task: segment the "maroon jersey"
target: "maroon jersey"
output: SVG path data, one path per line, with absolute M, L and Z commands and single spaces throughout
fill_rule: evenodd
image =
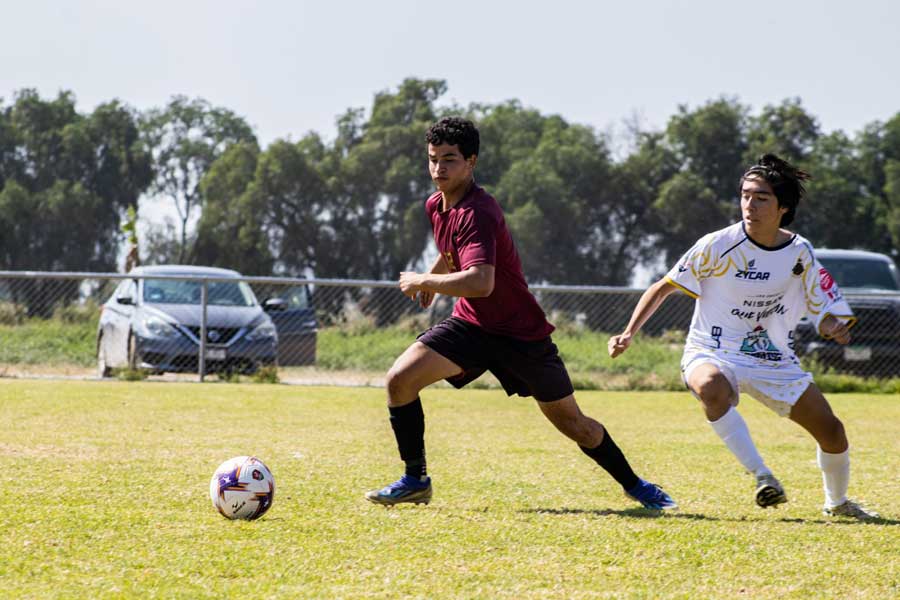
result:
M 545 338 L 554 330 L 534 297 L 529 290 L 522 271 L 520 259 L 498 203 L 494 198 L 477 185 L 473 185 L 464 198 L 447 211 L 441 213 L 442 193 L 438 191 L 426 200 L 426 212 L 432 224 L 435 242 L 450 272 L 461 271 L 478 264 L 487 264 L 495 267 L 495 282 L 492 295 L 482 298 L 459 298 L 454 307 L 453 316 L 474 324 L 488 332 L 524 340 L 537 340 Z

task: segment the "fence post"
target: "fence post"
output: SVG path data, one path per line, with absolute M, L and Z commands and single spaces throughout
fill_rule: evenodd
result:
M 206 372 L 206 360 L 207 328 L 207 314 L 208 286 L 207 279 L 201 280 L 201 312 L 200 335 L 200 339 L 198 363 L 198 367 L 199 381 L 203 383 Z

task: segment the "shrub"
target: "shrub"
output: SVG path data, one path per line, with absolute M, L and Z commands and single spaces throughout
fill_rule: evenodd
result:
M 241 383 L 241 377 L 239 373 L 235 371 L 231 370 L 222 370 L 214 373 L 214 374 L 219 382 L 228 383 Z
M 60 306 L 55 309 L 53 316 L 54 319 L 70 324 L 95 323 L 99 319 L 100 308 L 95 300 L 91 299 L 82 304 L 68 304 L 64 306 Z
M 26 311 L 23 305 L 10 302 L 0 302 L 0 325 L 18 325 L 23 323 L 26 317 Z
M 360 335 L 372 333 L 378 330 L 374 316 L 365 314 L 356 303 L 346 303 L 337 322 L 337 327 L 343 333 L 350 335 Z
M 269 365 L 271 366 L 261 366 L 253 375 L 251 380 L 255 383 L 261 383 L 276 384 L 280 382 L 277 367 Z
M 124 368 L 120 369 L 116 369 L 114 372 L 115 377 L 124 381 L 141 381 L 146 379 L 149 374 L 145 369 L 139 369 Z

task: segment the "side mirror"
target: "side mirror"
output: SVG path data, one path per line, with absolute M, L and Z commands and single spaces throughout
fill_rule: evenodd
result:
M 117 303 L 124 305 L 134 305 L 134 301 L 132 297 L 130 296 L 120 296 L 116 298 Z
M 263 303 L 263 307 L 264 311 L 269 312 L 283 311 L 287 309 L 287 303 L 284 299 L 280 298 L 269 298 Z

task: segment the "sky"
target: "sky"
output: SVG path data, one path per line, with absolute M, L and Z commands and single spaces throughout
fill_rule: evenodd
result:
M 247 2 L 195 0 L 136 2 L 101 0 L 0 0 L 4 26 L 0 42 L 0 96 L 7 104 L 18 89 L 32 88 L 48 99 L 63 90 L 73 92 L 83 113 L 115 98 L 139 110 L 164 106 L 176 93 L 235 111 L 252 126 L 263 148 L 278 138 L 298 140 L 312 130 L 329 142 L 336 135 L 336 118 L 350 108 L 370 109 L 376 93 L 394 89 L 407 77 L 444 79 L 449 90 L 439 104 L 497 103 L 516 98 L 524 105 L 611 134 L 613 151 L 627 150 L 626 122 L 661 130 L 682 105 L 694 109 L 721 96 L 736 98 L 754 111 L 797 97 L 825 131 L 842 130 L 851 136 L 873 121 L 886 121 L 900 111 L 900 2 L 889 0 L 792 0 L 745 2 L 730 0 L 634 0 L 630 2 L 599 0 L 502 1 L 340 0 Z M 140 202 L 138 235 L 178 219 L 173 203 Z
M 735 97 L 755 110 L 797 96 L 826 132 L 840 129 L 852 135 L 871 121 L 888 119 L 900 111 L 900 3 L 891 0 L 740 2 L 730 0 L 594 2 L 564 0 L 500 2 L 391 0 L 379 3 L 347 0 L 245 2 L 188 0 L 151 2 L 0 0 L 5 27 L 0 40 L 0 97 L 9 101 L 16 90 L 33 87 L 46 97 L 68 89 L 77 96 L 79 110 L 88 111 L 114 98 L 141 110 L 164 106 L 174 93 L 200 98 L 235 111 L 253 126 L 263 146 L 278 138 L 298 139 L 311 130 L 333 140 L 336 117 L 352 107 L 370 108 L 376 92 L 393 89 L 406 77 L 445 79 L 449 90 L 441 103 L 499 102 L 513 98 L 540 111 L 613 133 L 635 118 L 646 128 L 661 129 L 682 104 L 692 109 L 721 96 Z
M 254 129 L 262 147 L 279 138 L 298 140 L 311 131 L 333 141 L 336 118 L 350 108 L 370 109 L 375 93 L 395 89 L 407 77 L 444 79 L 449 89 L 440 104 L 497 103 L 516 98 L 523 105 L 610 133 L 614 152 L 628 122 L 646 129 L 662 130 L 681 105 L 693 109 L 722 96 L 736 98 L 754 111 L 797 97 L 825 131 L 843 130 L 851 136 L 873 121 L 884 121 L 900 113 L 900 2 L 889 0 L 793 0 L 742 2 L 731 0 L 535 1 L 451 0 L 439 3 L 411 0 L 364 1 L 348 0 L 237 2 L 230 0 L 155 0 L 151 2 L 94 1 L 0 0 L 4 25 L 0 43 L 0 97 L 9 102 L 17 89 L 33 88 L 46 98 L 66 89 L 76 95 L 79 111 L 87 112 L 114 98 L 140 110 L 164 106 L 174 94 L 200 98 L 240 114 Z M 162 201 L 140 203 L 139 234 L 176 218 L 175 206 Z

